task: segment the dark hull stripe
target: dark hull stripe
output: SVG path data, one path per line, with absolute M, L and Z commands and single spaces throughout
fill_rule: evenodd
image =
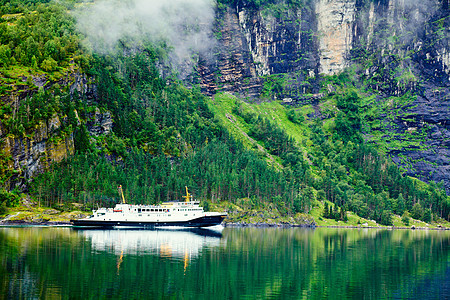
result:
M 171 226 L 194 227 L 208 227 L 217 225 L 221 224 L 225 216 L 206 216 L 187 221 L 161 222 L 130 221 L 106 221 L 84 219 L 76 220 L 70 220 L 74 226 L 91 227 L 109 227 L 120 226 L 143 227 L 148 227 Z

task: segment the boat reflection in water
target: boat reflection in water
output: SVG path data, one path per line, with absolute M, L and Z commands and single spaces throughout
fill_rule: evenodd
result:
M 218 228 L 210 229 L 181 229 L 177 230 L 171 229 L 143 230 L 137 229 L 87 230 L 78 229 L 77 232 L 91 242 L 93 251 L 109 252 L 117 255 L 129 254 L 133 255 L 152 254 L 156 254 L 162 257 L 183 259 L 196 257 L 204 247 L 218 247 L 223 243 L 221 240 L 223 227 L 219 226 Z

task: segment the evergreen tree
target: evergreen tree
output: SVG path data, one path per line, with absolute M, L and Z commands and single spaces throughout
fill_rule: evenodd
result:
M 332 213 L 332 217 L 337 221 L 341 220 L 340 219 L 340 216 L 339 209 L 337 204 L 334 204 Z
M 432 214 L 431 209 L 427 208 L 423 210 L 425 211 L 424 212 L 422 218 L 423 221 L 428 223 L 432 221 Z
M 417 219 L 418 220 L 422 219 L 424 212 L 424 211 L 422 207 L 418 201 L 412 208 L 410 214 L 413 219 Z
M 82 153 L 92 149 L 91 148 L 89 137 L 89 134 L 85 125 L 83 123 L 78 130 L 75 131 L 74 140 L 74 145 L 76 150 Z
M 405 210 L 402 216 L 401 221 L 406 225 L 404 226 L 409 226 L 410 222 L 410 220 L 409 213 L 406 211 Z
M 381 217 L 380 223 L 383 225 L 389 226 L 392 225 L 392 212 L 389 210 L 383 210 Z
M 329 218 L 329 206 L 327 201 L 325 201 L 324 206 L 323 217 L 325 218 Z
M 347 222 L 348 220 L 347 212 L 344 207 L 343 209 L 342 207 L 341 213 L 342 211 L 342 218 L 341 216 L 342 221 Z
M 403 193 L 400 193 L 397 199 L 397 208 L 396 213 L 401 214 L 405 211 L 406 205 L 405 200 L 402 194 Z

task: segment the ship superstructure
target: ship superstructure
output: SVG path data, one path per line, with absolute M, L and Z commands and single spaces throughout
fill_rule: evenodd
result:
M 122 197 L 122 203 L 118 204 L 113 208 L 101 208 L 94 210 L 92 215 L 86 218 L 71 221 L 74 226 L 105 227 L 114 227 L 118 226 L 127 227 L 146 227 L 169 226 L 196 227 L 206 227 L 220 224 L 227 215 L 225 212 L 205 212 L 203 208 L 199 206 L 200 202 L 192 200 L 193 199 L 186 186 L 186 194 L 184 202 L 165 202 L 160 205 L 134 205 L 126 203 L 120 186 L 119 191 Z

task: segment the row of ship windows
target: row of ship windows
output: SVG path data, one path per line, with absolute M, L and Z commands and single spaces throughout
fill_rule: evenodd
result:
M 138 208 L 138 212 L 167 212 L 170 210 L 166 209 L 141 209 L 139 210 Z M 175 211 L 199 211 L 202 209 L 175 209 Z
M 158 215 L 160 214 L 156 215 L 156 217 L 164 217 L 165 215 Z M 155 215 L 147 214 L 147 216 L 151 216 L 155 217 Z M 142 216 L 142 214 L 138 214 L 138 216 Z M 169 217 L 172 215 L 170 214 L 167 215 Z
M 165 215 L 155 215 L 158 217 L 162 217 Z M 169 214 L 166 216 L 170 217 L 172 215 Z M 142 216 L 142 214 L 138 214 L 138 216 Z M 188 216 L 188 214 L 184 214 L 184 216 Z M 152 216 L 149 214 L 147 214 L 147 216 Z M 195 217 L 195 214 L 194 215 Z
M 160 212 L 167 211 L 167 209 L 138 209 L 138 212 Z

